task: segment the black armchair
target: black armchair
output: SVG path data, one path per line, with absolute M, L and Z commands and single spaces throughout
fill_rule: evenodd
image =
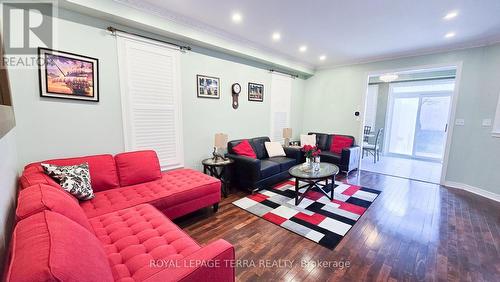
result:
M 285 147 L 284 149 L 286 156 L 282 156 L 269 158 L 264 143 L 271 140 L 267 137 L 256 137 L 248 140 L 254 151 L 257 157 L 256 159 L 235 154 L 233 147 L 239 144 L 243 139 L 239 140 L 235 140 L 228 142 L 228 152 L 225 156 L 234 160 L 232 183 L 239 187 L 247 189 L 251 191 L 256 191 L 270 186 L 284 180 L 290 178 L 288 169 L 297 164 L 301 157 L 301 153 L 299 149 Z
M 340 167 L 343 172 L 344 170 L 347 174 L 350 172 L 359 168 L 359 165 L 361 153 L 361 149 L 358 145 L 354 145 L 349 148 L 345 148 L 342 150 Z

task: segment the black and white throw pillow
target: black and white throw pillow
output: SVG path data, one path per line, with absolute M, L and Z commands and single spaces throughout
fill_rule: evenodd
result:
M 91 182 L 88 163 L 70 166 L 59 166 L 48 164 L 43 163 L 41 164 L 46 174 L 58 181 L 62 188 L 80 200 L 88 200 L 94 198 L 94 194 L 91 186 Z

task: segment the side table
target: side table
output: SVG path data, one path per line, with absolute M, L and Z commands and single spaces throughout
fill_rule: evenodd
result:
M 215 162 L 211 157 L 202 161 L 203 168 L 203 172 L 206 174 L 216 178 L 220 180 L 222 184 L 222 192 L 225 198 L 227 197 L 230 186 L 230 167 L 235 161 L 231 159 L 223 160 Z

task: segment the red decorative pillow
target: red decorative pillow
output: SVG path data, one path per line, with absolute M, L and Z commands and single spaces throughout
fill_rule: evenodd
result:
M 348 137 L 335 135 L 333 138 L 330 149 L 330 151 L 337 154 L 341 154 L 343 149 L 351 147 L 353 144 L 353 139 Z
M 251 145 L 248 140 L 244 140 L 237 145 L 233 147 L 233 150 L 237 155 L 244 156 L 256 159 L 257 157 Z
M 88 163 L 90 172 L 91 184 L 93 191 L 97 192 L 119 187 L 119 181 L 115 161 L 112 155 L 106 154 L 104 155 L 97 155 L 73 158 L 60 159 L 56 159 L 43 161 L 43 163 L 60 166 L 70 166 L 84 163 Z M 40 166 L 42 162 L 39 162 L 30 164 L 25 167 L 25 170 L 34 166 Z
M 121 187 L 133 185 L 157 180 L 162 178 L 161 170 L 159 160 L 155 151 L 151 150 L 146 150 L 144 151 L 139 151 L 122 153 L 115 156 L 115 159 Z

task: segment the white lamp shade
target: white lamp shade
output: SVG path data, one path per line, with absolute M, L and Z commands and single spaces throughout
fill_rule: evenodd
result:
M 291 138 L 292 136 L 292 128 L 283 128 L 283 138 Z
M 226 148 L 227 146 L 228 139 L 228 135 L 223 133 L 217 133 L 216 135 L 215 133 L 214 147 L 219 148 Z

